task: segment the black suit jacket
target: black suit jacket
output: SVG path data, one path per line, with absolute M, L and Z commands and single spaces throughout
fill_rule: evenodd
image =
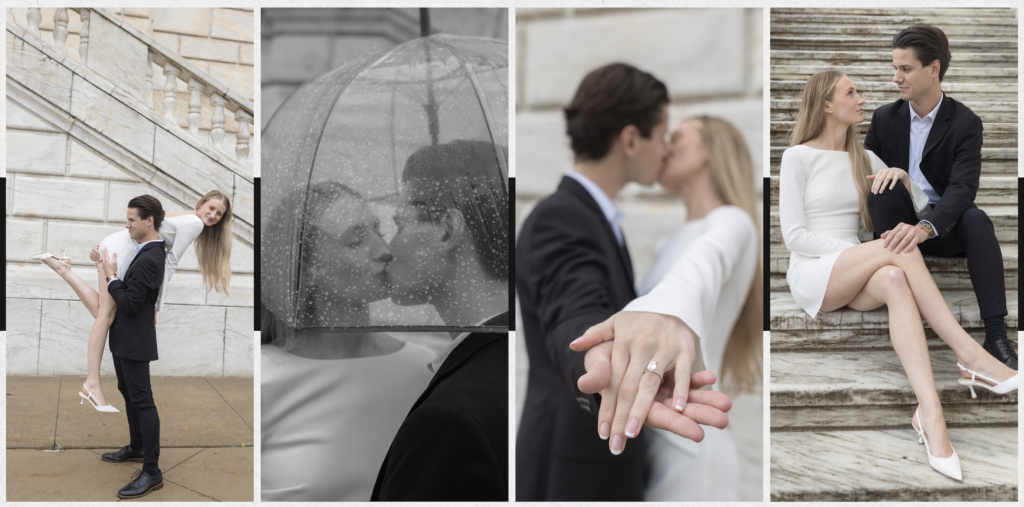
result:
M 591 326 L 607 319 L 636 297 L 627 250 L 620 247 L 611 227 L 598 205 L 582 185 L 565 176 L 556 192 L 538 204 L 522 226 L 516 246 L 516 286 L 529 357 L 529 383 L 516 446 L 516 501 L 566 500 L 643 501 L 644 433 L 629 441 L 623 454 L 614 457 L 609 451 L 608 442 L 599 438 L 596 418 L 600 401 L 598 396 L 584 394 L 578 390 L 577 380 L 586 372 L 583 363 L 585 354 L 571 351 L 568 344 L 580 336 Z
M 125 273 L 123 280 L 119 279 L 109 283 L 107 290 L 117 305 L 116 317 L 109 331 L 109 346 L 112 354 L 124 358 L 139 361 L 152 361 L 158 359 L 156 336 L 154 322 L 155 304 L 163 281 L 166 255 L 163 241 L 146 244 L 136 255 Z
M 371 501 L 508 501 L 508 334 L 472 333 L 451 352 L 411 410 L 396 435 L 381 467 L 371 497 Z M 508 312 L 484 324 L 487 325 L 508 325 Z
M 980 181 L 983 126 L 979 117 L 961 103 L 946 95 L 942 100 L 933 125 L 925 144 L 920 165 L 922 173 L 941 199 L 923 219 L 930 222 L 940 236 L 949 233 L 955 226 L 966 209 L 975 206 L 974 202 Z M 880 107 L 874 111 L 864 144 L 865 148 L 874 152 L 889 166 L 909 170 L 910 128 L 910 103 L 901 99 Z

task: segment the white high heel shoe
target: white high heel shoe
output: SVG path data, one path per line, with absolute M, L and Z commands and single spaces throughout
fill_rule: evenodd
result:
M 915 410 L 915 414 L 912 420 L 912 426 L 919 435 L 919 444 L 925 445 L 930 466 L 940 473 L 956 480 L 962 481 L 962 472 L 959 458 L 954 448 L 951 456 L 945 458 L 933 456 L 930 452 L 930 446 L 924 434 L 923 427 L 920 430 L 914 423 L 915 418 L 920 421 L 918 410 Z
M 971 379 L 961 378 L 957 380 L 960 385 L 968 386 L 972 395 L 972 399 L 976 399 L 977 396 L 973 388 L 976 386 L 985 388 L 997 394 L 1002 395 L 1017 390 L 1019 383 L 1019 373 L 1003 382 L 999 382 L 984 375 L 978 373 L 965 367 L 958 362 L 957 365 L 961 371 L 965 371 L 971 374 Z M 976 380 L 980 378 L 983 382 Z
M 83 399 L 80 401 L 80 405 L 84 403 L 85 400 L 88 400 L 95 409 L 101 412 L 112 413 L 118 413 L 119 411 L 117 408 L 109 404 L 107 405 L 99 405 L 98 402 L 89 390 L 86 384 L 82 384 L 85 391 L 89 393 L 88 396 L 80 391 L 78 394 Z
M 52 258 L 58 262 L 67 266 L 70 268 L 71 264 L 67 262 L 63 262 L 64 258 L 70 261 L 70 258 L 66 257 L 65 253 L 62 249 L 62 257 L 57 257 L 49 253 L 45 253 L 37 255 L 30 257 L 30 259 L 35 260 L 42 260 Z

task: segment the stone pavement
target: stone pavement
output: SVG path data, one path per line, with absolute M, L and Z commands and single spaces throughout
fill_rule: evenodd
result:
M 117 501 L 116 491 L 130 482 L 132 473 L 142 467 L 140 463 L 116 464 L 101 461 L 100 455 L 128 444 L 128 428 L 124 412 L 124 401 L 116 387 L 116 377 L 103 377 L 102 381 L 108 401 L 123 412 L 115 414 L 102 413 L 79 403 L 78 392 L 85 377 L 7 376 L 7 501 Z M 152 381 L 155 401 L 161 418 L 161 447 L 160 466 L 164 476 L 164 488 L 145 496 L 142 501 L 254 501 L 253 379 L 224 377 L 154 377 Z

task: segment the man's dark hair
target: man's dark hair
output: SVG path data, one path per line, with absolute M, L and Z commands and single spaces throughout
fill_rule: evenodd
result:
M 570 104 L 564 110 L 567 127 L 566 131 L 571 140 L 571 147 L 577 158 L 585 160 L 599 160 L 609 152 L 615 138 L 627 125 L 635 125 L 644 139 L 649 139 L 653 129 L 662 119 L 662 106 L 669 103 L 668 89 L 662 82 L 650 74 L 624 63 L 612 63 L 590 72 L 580 84 Z
M 129 202 L 127 207 L 136 209 L 140 219 L 144 220 L 153 216 L 153 225 L 154 229 L 159 229 L 165 214 L 161 202 L 156 198 L 147 194 L 132 198 Z
M 892 44 L 892 49 L 900 49 L 913 48 L 916 56 L 923 66 L 929 65 L 934 61 L 938 60 L 940 65 L 939 78 L 941 82 L 948 68 L 951 57 L 948 40 L 944 32 L 940 29 L 934 26 L 926 24 L 916 24 L 902 30 L 893 37 Z
M 406 163 L 402 177 L 403 183 L 412 184 L 413 193 L 423 206 L 421 217 L 435 223 L 444 211 L 457 208 L 463 216 L 475 250 L 487 276 L 493 279 L 507 280 L 509 265 L 509 205 L 506 183 L 499 168 L 496 151 L 490 142 L 457 140 L 449 143 L 424 147 L 412 154 Z

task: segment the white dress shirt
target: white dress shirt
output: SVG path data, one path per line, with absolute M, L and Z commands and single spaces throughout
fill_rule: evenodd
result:
M 624 238 L 619 224 L 624 216 L 611 199 L 600 187 L 587 177 L 575 171 L 568 171 L 565 176 L 571 177 L 582 185 L 594 199 L 597 203 L 611 226 L 620 246 L 624 246 Z
M 913 107 L 908 104 L 911 116 L 910 133 L 909 167 L 908 174 L 910 178 L 924 193 L 928 197 L 929 204 L 933 205 L 938 202 L 941 198 L 930 184 L 921 171 L 920 166 L 924 148 L 945 94 L 941 94 L 939 103 L 927 114 L 923 118 L 919 116 Z M 937 231 L 933 228 L 933 237 L 937 235 Z M 927 221 L 921 221 L 930 226 L 933 225 Z
M 428 368 L 432 373 L 436 373 L 453 350 L 463 342 L 472 332 L 464 332 L 454 339 L 449 346 L 440 353 L 428 366 Z M 486 320 L 480 323 L 486 322 Z

